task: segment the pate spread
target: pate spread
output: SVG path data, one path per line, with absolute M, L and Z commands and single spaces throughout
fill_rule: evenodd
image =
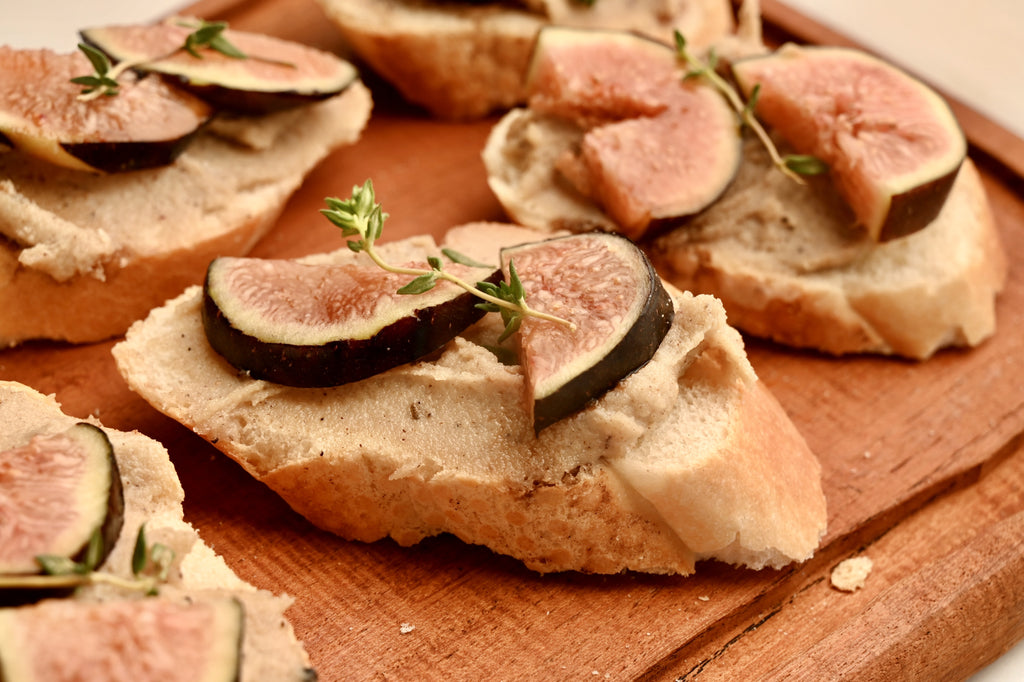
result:
M 343 121 L 354 99 L 368 96 L 358 83 L 339 96 L 301 109 L 248 121 L 238 118 L 215 125 L 208 133 L 199 135 L 171 166 L 103 176 L 67 169 L 12 153 L 0 153 L 0 234 L 16 247 L 19 266 L 44 272 L 60 282 L 80 274 L 103 279 L 106 270 L 119 266 L 123 259 L 189 247 L 199 236 L 212 239 L 263 209 L 262 191 L 270 192 L 279 179 L 302 173 L 310 158 L 318 158 L 338 135 L 338 121 Z M 238 206 L 238 194 L 252 194 L 251 204 Z M 302 126 L 294 126 L 294 116 L 303 116 Z M 296 141 L 300 139 L 316 139 L 315 144 Z M 273 154 L 261 154 L 276 147 Z

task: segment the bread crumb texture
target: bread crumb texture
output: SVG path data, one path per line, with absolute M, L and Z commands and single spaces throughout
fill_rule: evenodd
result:
M 852 592 L 863 587 L 873 567 L 873 561 L 867 556 L 847 558 L 834 568 L 831 575 L 831 583 L 834 588 L 846 592 Z

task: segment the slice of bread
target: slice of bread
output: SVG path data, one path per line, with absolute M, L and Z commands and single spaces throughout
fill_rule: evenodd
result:
M 0 313 L 0 346 L 42 337 L 72 342 L 89 342 L 121 335 L 131 323 L 191 284 L 201 281 L 210 260 L 217 255 L 243 255 L 273 226 L 285 203 L 310 170 L 335 148 L 356 141 L 367 121 L 373 104 L 368 89 L 357 81 L 341 94 L 326 101 L 256 119 L 220 117 L 199 135 L 171 166 L 104 176 L 64 169 L 14 153 L 0 153 Z
M 523 81 L 537 31 L 548 23 L 585 27 L 613 27 L 636 31 L 670 42 L 675 27 L 684 33 L 695 51 L 706 47 L 728 35 L 734 27 L 733 10 L 728 0 L 601 0 L 590 5 L 572 0 L 527 0 L 521 2 L 454 0 L 317 0 L 329 18 L 338 27 L 356 54 L 411 102 L 422 106 L 435 116 L 451 119 L 472 119 L 519 104 L 524 100 Z
M 305 652 L 284 615 L 292 598 L 258 589 L 238 578 L 219 555 L 203 542 L 193 527 L 183 519 L 182 503 L 184 494 L 168 454 L 163 445 L 137 432 L 123 432 L 103 427 L 96 419 L 85 420 L 103 429 L 112 445 L 122 478 L 125 507 L 123 527 L 116 545 L 98 570 L 130 581 L 133 549 L 140 525 L 144 523 L 147 542 L 164 544 L 176 554 L 167 581 L 159 586 L 160 595 L 170 600 L 199 600 L 213 596 L 234 596 L 242 602 L 245 615 L 241 682 L 272 680 L 304 682 L 315 678 Z M 55 400 L 21 384 L 5 381 L 0 383 L 0 452 L 24 445 L 34 436 L 62 432 L 81 420 L 65 414 Z M 137 594 L 105 583 L 80 587 L 72 599 L 107 600 L 137 598 Z
M 134 325 L 111 352 L 129 386 L 158 410 L 194 430 L 240 464 L 316 525 L 350 539 L 370 542 L 390 536 L 404 546 L 443 532 L 519 559 L 535 571 L 692 573 L 698 560 L 711 558 L 752 567 L 780 566 L 812 556 L 825 529 L 826 515 L 818 462 L 777 401 L 754 375 L 738 333 L 726 324 L 724 311 L 717 299 L 672 290 L 676 311 L 673 325 L 652 360 L 588 408 L 535 434 L 523 402 L 523 377 L 518 365 L 504 365 L 489 348 L 502 329 L 499 316 L 488 316 L 431 357 L 355 383 L 327 389 L 299 389 L 255 380 L 229 366 L 207 343 L 200 316 L 202 289 L 193 287 Z M 451 230 L 445 243 L 470 257 L 495 263 L 499 246 L 531 241 L 535 233 L 510 225 L 472 224 Z M 419 237 L 380 246 L 389 261 L 399 262 L 438 253 L 432 238 Z M 344 249 L 308 260 L 339 263 L 361 257 Z
M 965 163 L 939 216 L 922 231 L 879 245 L 853 229 L 854 217 L 824 176 L 799 185 L 774 168 L 760 143 L 750 138 L 745 145 L 740 170 L 722 197 L 698 215 L 664 227 L 661 233 L 642 244 L 663 277 L 684 290 L 712 294 L 724 303 L 731 324 L 746 332 L 793 346 L 815 349 L 832 354 L 867 353 L 894 354 L 920 360 L 947 346 L 975 346 L 996 331 L 995 300 L 1006 279 L 1006 259 L 980 177 L 970 159 Z M 616 231 L 618 227 L 599 207 L 563 181 L 555 165 L 560 155 L 578 143 L 582 131 L 573 124 L 521 108 L 512 110 L 495 125 L 482 153 L 490 186 L 513 220 L 541 231 L 602 229 Z
M 1007 278 L 1007 261 L 978 170 L 969 159 L 964 163 L 940 215 L 922 231 L 880 245 L 847 228 L 854 220 L 829 186 L 815 183 L 806 188 L 795 184 L 773 169 L 760 147 L 747 148 L 747 163 L 724 198 L 694 220 L 655 239 L 647 248 L 662 275 L 682 288 L 714 294 L 724 302 L 732 324 L 752 334 L 791 346 L 815 349 L 834 355 L 867 352 L 925 359 L 944 347 L 975 347 L 996 331 L 995 301 Z

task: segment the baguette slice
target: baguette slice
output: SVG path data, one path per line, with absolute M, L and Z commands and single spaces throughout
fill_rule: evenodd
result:
M 210 260 L 217 255 L 240 255 L 248 251 L 273 225 L 290 196 L 308 174 L 332 149 L 358 140 L 373 107 L 368 89 L 358 81 L 341 94 L 323 102 L 255 119 L 221 117 L 196 138 L 171 166 L 104 176 L 63 169 L 13 153 L 0 153 L 0 307 L 0 347 L 38 338 L 87 343 L 121 335 L 131 323 L 191 284 L 201 281 Z
M 874 353 L 926 359 L 945 346 L 975 346 L 996 332 L 995 298 L 1006 282 L 1007 261 L 979 174 L 969 159 L 964 163 L 940 215 L 922 231 L 880 245 L 852 229 L 855 218 L 823 176 L 801 186 L 775 170 L 761 144 L 751 139 L 745 145 L 740 170 L 722 197 L 699 215 L 671 226 L 642 245 L 663 277 L 681 289 L 714 295 L 724 303 L 731 324 L 746 332 L 791 346 L 814 349 L 831 354 Z M 554 165 L 560 153 L 575 144 L 581 132 L 570 124 L 521 108 L 512 110 L 495 125 L 482 153 L 490 186 L 513 220 L 544 232 L 555 230 L 618 229 L 606 214 L 559 179 Z
M 965 161 L 938 218 L 917 233 L 881 244 L 845 229 L 854 220 L 829 187 L 801 188 L 771 168 L 762 149 L 747 149 L 748 162 L 724 199 L 691 222 L 656 239 L 647 249 L 662 275 L 678 286 L 717 295 L 726 306 L 731 323 L 748 332 L 790 346 L 815 349 L 834 355 L 869 352 L 925 360 L 944 347 L 974 347 L 996 332 L 995 301 L 1007 278 L 1007 260 L 978 171 L 970 160 Z
M 88 419 L 90 423 L 102 428 L 111 442 L 122 478 L 125 504 L 124 523 L 120 536 L 110 555 L 98 570 L 131 580 L 132 552 L 140 524 L 144 524 L 148 543 L 161 543 L 174 550 L 175 556 L 167 582 L 160 586 L 160 597 L 175 601 L 230 596 L 241 600 L 245 615 L 241 682 L 268 680 L 304 682 L 315 678 L 304 650 L 283 613 L 291 605 L 291 598 L 258 589 L 238 578 L 219 555 L 203 542 L 193 527 L 183 519 L 182 503 L 184 494 L 168 454 L 161 444 L 137 432 L 123 432 L 103 427 L 96 419 Z M 0 385 L 0 452 L 21 445 L 34 435 L 62 432 L 80 420 L 65 414 L 55 400 L 21 384 L 4 380 Z M 91 601 L 113 600 L 137 597 L 118 587 L 98 584 L 78 589 L 73 598 Z
M 535 435 L 522 400 L 524 378 L 518 366 L 503 365 L 483 344 L 493 344 L 502 328 L 498 316 L 489 316 L 428 359 L 399 367 L 362 381 L 329 389 L 300 389 L 254 380 L 230 367 L 206 342 L 200 318 L 201 290 L 195 286 L 134 325 L 112 353 L 129 386 L 154 407 L 209 440 L 316 525 L 349 539 L 371 542 L 389 536 L 405 546 L 444 532 L 519 559 L 534 571 L 693 573 L 697 560 L 713 558 L 754 568 L 777 567 L 812 556 L 824 531 L 826 518 L 819 463 L 776 400 L 755 376 L 737 332 L 728 326 L 719 301 L 672 290 L 676 308 L 675 322 L 653 359 L 592 405 Z M 536 233 L 509 225 L 473 224 L 451 230 L 446 244 L 477 260 L 495 260 L 498 247 L 532 240 Z M 438 253 L 432 238 L 419 237 L 380 246 L 389 261 L 399 262 Z M 344 249 L 311 259 L 338 263 L 360 257 Z
M 671 43 L 675 27 L 684 33 L 693 49 L 698 51 L 729 35 L 734 26 L 733 10 L 728 0 L 600 0 L 589 7 L 574 0 L 528 0 L 516 2 L 458 0 L 441 2 L 429 0 L 317 0 L 329 19 L 338 27 L 356 54 L 411 102 L 425 107 L 432 115 L 449 119 L 472 119 L 522 103 L 525 97 L 524 78 L 537 31 L 547 23 L 585 27 L 613 27 L 637 31 Z

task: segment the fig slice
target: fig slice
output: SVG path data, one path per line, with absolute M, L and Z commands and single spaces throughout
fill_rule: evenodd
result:
M 892 65 L 856 49 L 836 47 L 799 47 L 789 43 L 770 55 L 746 58 L 733 63 L 733 72 L 742 92 L 749 98 L 756 85 L 759 89 L 755 104 L 755 114 L 787 140 L 797 152 L 815 155 L 829 165 L 833 182 L 870 238 L 882 242 L 910 234 L 927 226 L 940 211 L 967 152 L 966 138 L 947 102 L 929 86 Z
M 203 324 L 210 346 L 234 366 L 255 378 L 297 387 L 328 387 L 356 381 L 420 358 L 441 347 L 485 314 L 475 306 L 479 298 L 444 280 L 425 293 L 413 295 L 397 293 L 412 277 L 389 273 L 373 265 L 305 263 L 291 260 L 223 257 L 210 262 L 204 286 Z M 478 268 L 452 263 L 444 269 L 469 281 L 500 281 L 501 269 Z
M 548 26 L 540 30 L 527 75 L 528 107 L 536 112 L 573 122 L 585 130 L 579 150 L 568 150 L 555 167 L 574 188 L 601 206 L 625 235 L 637 240 L 661 221 L 695 214 L 718 198 L 736 175 L 741 158 L 741 140 L 737 115 L 717 90 L 698 79 L 685 79 L 671 46 L 628 32 Z
M 117 541 L 123 522 L 124 505 L 121 479 L 110 441 L 101 429 L 86 423 L 79 423 L 60 433 L 35 435 L 27 444 L 0 453 L 0 574 L 37 574 L 42 568 L 36 557 L 44 554 L 81 560 L 88 550 L 93 536 L 98 534 L 101 541 L 96 555 L 91 557 L 97 566 L 103 562 Z
M 138 62 L 136 69 L 159 73 L 220 109 L 247 114 L 263 114 L 320 100 L 339 94 L 357 79 L 358 73 L 353 65 L 331 53 L 298 43 L 260 34 L 224 29 L 221 36 L 246 56 L 240 58 L 229 56 L 209 48 L 198 48 L 197 57 L 182 48 L 188 35 L 194 31 L 199 21 L 176 17 L 157 24 L 141 25 L 111 25 L 84 29 L 79 33 L 84 41 L 102 51 L 114 62 Z
M 16 682 L 70 682 L 74 680 L 103 680 L 109 682 L 234 682 L 240 679 L 244 611 L 240 602 L 233 598 L 206 598 L 193 601 L 179 601 L 161 597 L 107 601 L 49 600 L 30 606 L 0 609 L 0 679 Z
M 673 51 L 664 43 L 638 34 L 614 30 L 577 28 L 550 25 L 542 28 L 538 33 L 526 74 L 526 88 L 529 108 L 573 121 L 584 127 L 611 121 L 662 114 L 669 106 L 671 97 L 680 79 Z
M 526 402 L 537 432 L 576 412 L 617 385 L 626 376 L 646 364 L 655 353 L 672 324 L 675 309 L 671 298 L 647 257 L 627 238 L 612 233 L 590 232 L 504 248 L 501 253 L 505 268 L 511 261 L 529 297 L 530 307 L 571 321 L 576 328 L 528 317 L 523 319 L 519 332 L 520 360 L 526 380 Z
M 74 169 L 95 172 L 121 172 L 170 164 L 210 118 L 213 110 L 206 103 L 155 78 L 123 78 L 118 95 L 80 102 L 81 86 L 72 83 L 70 79 L 92 73 L 93 67 L 82 53 L 57 53 L 50 50 L 20 50 L 0 45 L 0 135 L 11 147 L 54 164 Z

